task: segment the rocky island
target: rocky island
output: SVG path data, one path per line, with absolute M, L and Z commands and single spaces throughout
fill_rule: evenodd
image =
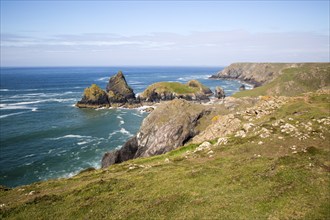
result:
M 115 75 L 110 78 L 105 91 L 103 90 L 95 84 L 90 87 L 85 89 L 81 101 L 77 102 L 76 106 L 80 108 L 89 108 L 112 107 L 121 107 L 132 108 L 159 102 L 172 100 L 177 98 L 192 101 L 209 101 L 209 97 L 214 94 L 210 89 L 198 81 L 196 80 L 192 80 L 185 84 L 177 82 L 159 82 L 149 86 L 140 96 L 136 97 L 136 96 L 133 90 L 127 83 L 124 75 L 121 70 Z M 222 91 L 224 95 L 223 89 Z

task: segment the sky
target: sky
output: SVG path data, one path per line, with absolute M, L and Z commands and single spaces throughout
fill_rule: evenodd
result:
M 234 62 L 330 62 L 329 21 L 329 0 L 293 1 L 175 1 L 70 1 L 60 0 L 56 1 L 1 0 L 1 52 L 0 63 L 1 67 L 10 66 L 224 66 Z

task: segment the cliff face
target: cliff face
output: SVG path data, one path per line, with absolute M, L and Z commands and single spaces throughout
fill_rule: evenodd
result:
M 105 154 L 102 160 L 102 167 L 106 167 L 112 164 L 122 162 L 131 159 L 141 157 L 146 157 L 165 153 L 185 144 L 189 140 L 196 134 L 196 127 L 200 118 L 207 113 L 202 105 L 191 103 L 184 100 L 176 99 L 170 102 L 163 103 L 158 107 L 146 118 L 145 118 L 137 135 L 126 142 L 121 149 L 111 152 Z
M 285 63 L 234 63 L 224 69 L 224 70 L 220 71 L 211 77 L 211 78 L 234 79 L 241 80 L 254 85 L 259 86 L 270 82 L 277 77 L 282 74 L 282 70 L 287 68 L 300 66 L 303 64 Z

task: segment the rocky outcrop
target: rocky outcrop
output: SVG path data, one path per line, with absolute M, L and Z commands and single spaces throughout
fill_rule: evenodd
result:
M 185 144 L 188 141 L 197 133 L 196 127 L 198 124 L 201 117 L 208 112 L 204 110 L 205 106 L 185 101 L 181 99 L 176 99 L 172 101 L 163 103 L 152 112 L 150 114 L 147 118 L 145 118 L 139 131 L 136 135 L 123 145 L 121 149 L 110 152 L 105 154 L 102 160 L 102 167 L 106 167 L 112 164 L 122 162 L 131 159 L 141 157 L 146 157 L 165 153 Z
M 213 94 L 211 90 L 196 80 L 190 80 L 187 84 L 183 84 L 178 82 L 160 82 L 150 85 L 139 97 L 140 100 L 144 102 L 157 102 L 161 101 L 172 100 L 176 98 L 183 99 L 191 101 L 208 101 L 210 96 Z
M 132 88 L 129 87 L 123 74 L 120 70 L 116 75 L 111 77 L 106 87 L 106 91 L 108 94 L 108 98 L 110 103 L 135 103 L 136 101 L 135 95 Z
M 83 96 L 81 100 L 77 102 L 76 106 L 80 108 L 92 108 L 109 107 L 110 105 L 106 92 L 104 91 L 99 87 L 95 84 L 92 84 L 91 87 L 86 88 L 84 91 Z
M 223 89 L 224 88 L 222 88 L 218 86 L 215 88 L 215 97 L 219 99 L 221 98 L 225 98 L 225 93 Z
M 85 89 L 82 100 L 77 102 L 76 106 L 80 108 L 90 108 L 111 107 L 109 106 L 117 107 L 121 106 L 130 107 L 136 107 L 140 106 L 139 100 L 137 100 L 133 91 L 128 85 L 124 76 L 120 70 L 116 75 L 112 76 L 109 80 L 109 82 L 106 87 L 106 91 L 103 90 L 95 84 L 90 87 Z
M 282 74 L 282 70 L 292 67 L 297 67 L 303 64 L 285 63 L 234 63 L 212 76 L 210 78 L 233 79 L 240 80 L 258 86 L 262 85 L 271 81 L 277 77 Z
M 213 94 L 210 88 L 207 87 L 201 83 L 197 80 L 191 80 L 186 84 L 190 87 L 197 88 L 201 93 L 207 95 L 205 96 L 209 96 L 213 95 Z
M 246 88 L 244 84 L 243 84 L 239 87 L 239 91 L 243 91 L 247 89 Z

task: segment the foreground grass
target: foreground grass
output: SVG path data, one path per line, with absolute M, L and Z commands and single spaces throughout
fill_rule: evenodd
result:
M 231 136 L 226 146 L 212 146 L 213 156 L 204 151 L 192 153 L 198 145 L 192 144 L 160 156 L 139 159 L 112 166 L 107 169 L 84 172 L 72 178 L 42 182 L 16 188 L 6 191 L 0 190 L 0 219 L 7 219 L 330 219 L 330 172 L 329 125 L 319 125 L 328 128 L 323 134 L 316 121 L 329 117 L 329 95 L 311 95 L 307 97 L 298 98 L 282 107 L 272 115 L 264 117 L 255 122 L 261 127 L 268 127 L 275 121 L 280 119 L 294 123 L 299 120 L 299 124 L 313 121 L 313 135 L 309 138 L 302 141 L 290 135 L 283 135 L 280 130 L 275 130 L 269 138 L 262 139 L 258 136 L 251 134 L 244 138 Z M 293 153 L 290 147 L 294 145 L 303 150 Z M 279 140 L 278 136 L 285 136 Z M 258 143 L 263 141 L 262 146 Z

